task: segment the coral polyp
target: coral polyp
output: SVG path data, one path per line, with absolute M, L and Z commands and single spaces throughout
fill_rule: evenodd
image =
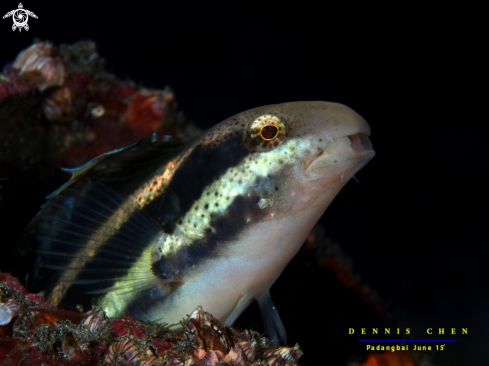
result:
M 53 86 L 59 86 L 63 85 L 65 77 L 65 67 L 63 62 L 60 57 L 52 57 L 53 45 L 49 43 L 36 43 L 20 53 L 17 57 L 13 64 L 13 68 L 20 71 L 20 77 L 24 80 L 37 84 L 38 89 L 41 91 Z

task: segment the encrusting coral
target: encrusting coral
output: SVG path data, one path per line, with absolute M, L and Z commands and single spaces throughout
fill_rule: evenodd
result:
M 199 307 L 191 313 L 186 321 L 182 321 L 179 327 L 170 327 L 156 323 L 144 323 L 127 316 L 116 319 L 108 319 L 103 311 L 95 308 L 85 313 L 76 308 L 67 309 L 55 308 L 44 300 L 41 294 L 30 294 L 13 275 L 0 272 L 0 365 L 32 365 L 41 363 L 48 365 L 190 365 L 215 366 L 219 365 L 242 366 L 250 365 L 259 366 L 295 366 L 302 353 L 298 346 L 292 347 L 271 347 L 268 339 L 253 331 L 247 330 L 239 332 L 230 327 L 224 326 L 211 315 Z

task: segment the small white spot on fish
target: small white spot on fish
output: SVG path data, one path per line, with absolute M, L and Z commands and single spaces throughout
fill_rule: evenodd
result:
M 272 218 L 274 215 L 274 213 L 272 213 L 271 216 Z
M 272 205 L 272 201 L 269 199 L 263 198 L 262 197 L 258 203 L 259 208 L 262 209 L 267 208 L 265 207 L 270 206 Z
M 341 182 L 343 182 L 344 174 L 342 174 L 341 177 Z
M 246 222 L 246 224 L 249 223 L 250 219 L 248 218 Z

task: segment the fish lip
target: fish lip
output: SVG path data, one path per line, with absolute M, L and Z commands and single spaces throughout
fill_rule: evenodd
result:
M 353 151 L 361 153 L 362 152 L 373 150 L 372 143 L 368 137 L 369 136 L 362 133 L 359 133 L 351 135 L 347 135 L 351 143 L 350 147 Z
M 370 135 L 370 128 L 366 129 L 361 129 L 361 131 L 351 134 L 339 136 L 335 137 L 336 139 L 346 137 L 350 140 L 351 144 L 350 146 L 354 152 L 359 154 L 371 152 L 374 152 L 372 144 L 368 138 Z M 308 161 L 303 171 L 307 171 L 311 164 L 320 157 L 328 146 L 328 142 L 321 151 L 316 155 Z M 365 138 L 370 142 L 366 144 Z M 333 138 L 330 140 L 334 140 Z

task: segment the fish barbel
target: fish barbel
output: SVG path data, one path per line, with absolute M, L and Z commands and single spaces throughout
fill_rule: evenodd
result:
M 55 283 L 47 294 L 56 306 L 68 297 L 74 285 L 83 285 L 89 294 L 99 294 L 97 304 L 111 317 L 129 315 L 142 320 L 157 320 L 175 324 L 199 305 L 227 325 L 231 325 L 252 300 L 258 300 L 270 338 L 276 343 L 279 337 L 285 342 L 285 332 L 268 290 L 301 246 L 311 229 L 340 190 L 375 154 L 369 139 L 370 129 L 366 121 L 351 109 L 341 104 L 325 102 L 294 102 L 260 107 L 237 114 L 218 124 L 193 141 L 165 137 L 148 139 L 127 147 L 100 156 L 72 172 L 72 179 L 51 195 L 31 225 L 39 225 L 39 252 L 47 267 L 59 270 Z

